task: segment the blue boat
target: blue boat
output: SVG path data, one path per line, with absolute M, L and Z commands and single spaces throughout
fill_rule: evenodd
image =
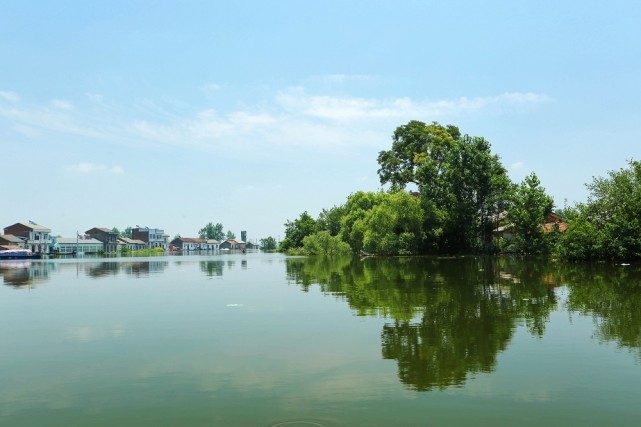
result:
M 33 253 L 32 251 L 25 249 L 10 249 L 8 250 L 0 251 L 0 260 L 11 260 L 34 259 L 40 259 L 42 254 L 38 253 Z

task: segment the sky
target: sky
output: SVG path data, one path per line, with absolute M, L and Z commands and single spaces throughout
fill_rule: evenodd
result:
M 377 153 L 391 148 L 393 130 L 411 120 L 457 125 L 464 134 L 486 137 L 516 183 L 534 171 L 558 208 L 587 200 L 586 184 L 641 157 L 641 2 L 631 1 L 362 1 L 162 1 L 112 1 L 106 2 L 4 0 L 0 14 L 0 163 L 2 167 L 0 227 L 32 220 L 65 237 L 96 227 L 145 226 L 164 229 L 169 236 L 197 237 L 198 230 L 211 221 L 238 235 L 245 229 L 249 240 L 284 236 L 284 224 L 306 211 L 315 218 L 321 211 L 342 204 L 355 191 L 379 191 Z

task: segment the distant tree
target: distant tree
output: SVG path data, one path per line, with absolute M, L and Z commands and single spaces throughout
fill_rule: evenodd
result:
M 280 245 L 280 249 L 284 251 L 295 248 L 299 248 L 303 246 L 303 238 L 316 232 L 316 221 L 306 211 L 301 214 L 299 218 L 293 221 L 288 220 L 285 224 L 285 237 Z
M 235 234 L 230 230 L 228 230 L 226 234 L 226 239 L 228 240 L 232 240 L 236 238 Z
M 180 234 L 176 234 L 173 238 L 172 241 L 178 239 L 182 238 L 181 237 L 181 236 Z
M 260 239 L 262 249 L 266 251 L 271 251 L 276 250 L 277 246 L 277 243 L 275 238 L 270 236 L 269 237 Z
M 424 236 L 423 230 L 424 212 L 422 208 L 420 199 L 415 197 L 404 191 L 396 191 L 388 193 L 358 192 L 350 196 L 345 204 L 344 213 L 341 223 L 340 238 L 348 243 L 354 252 L 364 251 L 369 253 L 383 255 L 402 255 L 417 254 Z
M 203 239 L 213 239 L 221 241 L 224 240 L 225 236 L 223 229 L 223 225 L 220 223 L 216 223 L 215 225 L 211 222 L 210 222 L 198 231 L 199 237 Z
M 534 172 L 524 179 L 516 189 L 514 194 L 513 203 L 508 211 L 508 215 L 516 230 L 515 250 L 519 252 L 534 254 L 547 252 L 550 248 L 547 247 L 544 232 L 542 226 L 545 222 L 545 216 L 552 211 L 553 205 L 553 199 L 545 193 L 545 189 L 541 185 L 540 181 Z
M 129 226 L 124 229 L 125 230 L 121 233 L 121 237 L 130 238 L 132 238 L 132 228 Z
M 364 220 L 363 248 L 365 252 L 386 255 L 408 255 L 417 254 L 424 235 L 422 229 L 424 217 L 424 212 L 421 207 L 420 200 L 403 191 L 392 193 L 384 193 L 379 195 L 379 203 L 368 212 Z
M 341 219 L 345 211 L 344 206 L 335 206 L 328 210 L 324 208 L 319 215 L 316 227 L 318 231 L 326 230 L 331 234 L 329 235 L 335 236 L 339 234 L 341 225 Z
M 111 231 L 114 233 L 116 233 L 118 237 L 123 237 L 121 236 L 121 232 L 117 227 L 113 227 Z
M 347 255 L 351 253 L 351 249 L 349 245 L 336 236 L 331 236 L 329 232 L 325 230 L 303 237 L 303 245 L 302 252 L 306 255 Z
M 424 230 L 427 236 L 425 251 L 442 252 L 475 252 L 485 249 L 491 242 L 493 220 L 507 205 L 510 182 L 498 156 L 492 154 L 490 142 L 481 137 L 462 135 L 456 126 L 443 126 L 435 122 L 428 124 L 418 121 L 411 121 L 406 125 L 400 126 L 394 131 L 392 149 L 379 152 L 378 160 L 380 167 L 378 171 L 381 184 L 391 184 L 391 190 L 407 189 L 408 185 L 413 185 L 418 189 L 425 214 Z
M 557 250 L 562 257 L 572 259 L 599 259 L 632 260 L 641 259 L 641 161 L 629 161 L 628 168 L 609 172 L 607 177 L 594 178 L 592 183 L 586 186 L 590 193 L 587 203 L 579 204 L 571 210 L 567 220 L 568 228 L 560 240 Z
M 354 252 L 358 252 L 363 249 L 363 240 L 365 232 L 365 226 L 364 221 L 369 211 L 379 203 L 377 199 L 379 193 L 358 191 L 348 197 L 344 207 L 343 215 L 341 219 L 341 226 L 339 235 L 341 239 L 349 244 Z

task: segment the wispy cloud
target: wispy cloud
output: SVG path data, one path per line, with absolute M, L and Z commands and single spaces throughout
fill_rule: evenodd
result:
M 523 169 L 523 168 L 525 164 L 521 160 L 510 165 L 510 169 L 513 170 L 519 170 Z
M 385 99 L 377 99 L 323 96 L 308 95 L 303 89 L 298 88 L 279 93 L 275 100 L 288 112 L 299 111 L 309 117 L 337 121 L 371 120 L 427 117 L 434 118 L 450 117 L 465 113 L 476 112 L 492 106 L 511 106 L 549 102 L 551 99 L 545 95 L 530 93 L 505 93 L 497 96 L 438 100 L 414 100 L 408 97 Z
M 322 76 L 322 80 L 334 83 L 344 83 L 350 81 L 367 81 L 372 80 L 372 76 L 364 75 L 334 74 L 328 74 Z
M 20 99 L 18 95 L 13 92 L 7 91 L 0 91 L 0 98 L 10 102 L 15 102 L 19 100 Z
M 83 137 L 86 141 L 97 141 L 118 144 L 160 144 L 202 150 L 233 151 L 266 149 L 270 147 L 297 146 L 309 146 L 333 149 L 338 146 L 345 148 L 376 144 L 387 140 L 391 128 L 413 119 L 424 120 L 455 121 L 460 114 L 483 114 L 488 111 L 512 114 L 521 106 L 534 106 L 553 101 L 544 94 L 513 92 L 484 97 L 431 100 L 423 100 L 406 97 L 386 99 L 309 94 L 303 87 L 285 89 L 274 94 L 272 101 L 225 112 L 209 109 L 194 110 L 172 102 L 162 104 L 155 100 L 145 100 L 130 106 L 120 106 L 105 102 L 102 95 L 85 94 L 85 102 L 91 102 L 92 108 L 77 108 L 71 101 L 55 99 L 45 106 L 0 105 L 0 117 L 9 120 L 13 128 L 25 135 L 36 138 L 52 132 Z M 100 165 L 78 164 L 75 170 L 87 173 L 98 169 Z M 11 92 L 0 92 L 2 99 L 15 100 L 20 98 Z M 334 75 L 335 79 L 341 80 L 343 75 Z M 116 169 L 112 173 L 123 173 Z
M 76 164 L 70 165 L 66 168 L 74 172 L 85 174 L 101 172 L 107 172 L 115 174 L 123 174 L 125 173 L 124 169 L 120 166 L 116 166 L 108 167 L 104 165 L 100 164 L 96 164 L 87 162 L 83 162 Z
M 216 83 L 210 83 L 203 86 L 203 89 L 207 91 L 217 91 L 221 89 L 221 85 Z
M 65 110 L 72 110 L 74 105 L 70 102 L 65 100 L 55 99 L 51 101 L 51 103 L 54 107 Z

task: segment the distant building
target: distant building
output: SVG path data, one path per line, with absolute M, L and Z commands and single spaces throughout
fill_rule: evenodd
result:
M 229 239 L 224 241 L 219 246 L 221 250 L 225 249 L 226 250 L 243 250 L 247 247 L 245 242 L 233 239 Z
M 52 243 L 51 230 L 47 227 L 29 221 L 28 223 L 17 223 L 4 228 L 4 235 L 12 235 L 21 238 L 24 242 L 24 248 L 28 249 L 35 253 L 49 253 L 49 250 Z
M 104 246 L 101 241 L 88 237 L 68 238 L 61 237 L 53 239 L 55 240 L 54 246 L 57 254 L 95 254 L 104 250 Z
M 23 239 L 10 234 L 4 235 L 6 234 L 0 234 L 0 250 L 13 249 L 20 248 L 24 248 L 25 243 Z
M 171 245 L 176 249 L 184 251 L 215 251 L 219 249 L 220 242 L 218 240 L 197 238 L 178 237 L 171 241 Z
M 198 238 L 178 237 L 171 241 L 171 245 L 175 248 L 184 251 L 190 251 L 207 250 L 207 239 Z
M 164 230 L 160 229 L 145 227 L 137 227 L 132 229 L 132 239 L 136 240 L 140 240 L 146 243 L 147 248 L 151 249 L 156 248 L 168 249 L 168 235 L 164 233 Z
M 119 247 L 118 234 L 110 229 L 106 228 L 95 227 L 91 229 L 84 232 L 92 238 L 93 238 L 102 242 L 103 244 L 103 249 L 105 253 L 112 253 L 117 252 Z
M 220 247 L 220 243 L 218 240 L 212 239 L 208 239 L 206 245 L 207 243 L 207 250 L 210 251 L 218 251 Z
M 122 245 L 131 251 L 146 249 L 147 247 L 147 243 L 141 240 L 133 239 L 123 237 L 119 237 L 121 238 L 118 238 L 119 244 Z

